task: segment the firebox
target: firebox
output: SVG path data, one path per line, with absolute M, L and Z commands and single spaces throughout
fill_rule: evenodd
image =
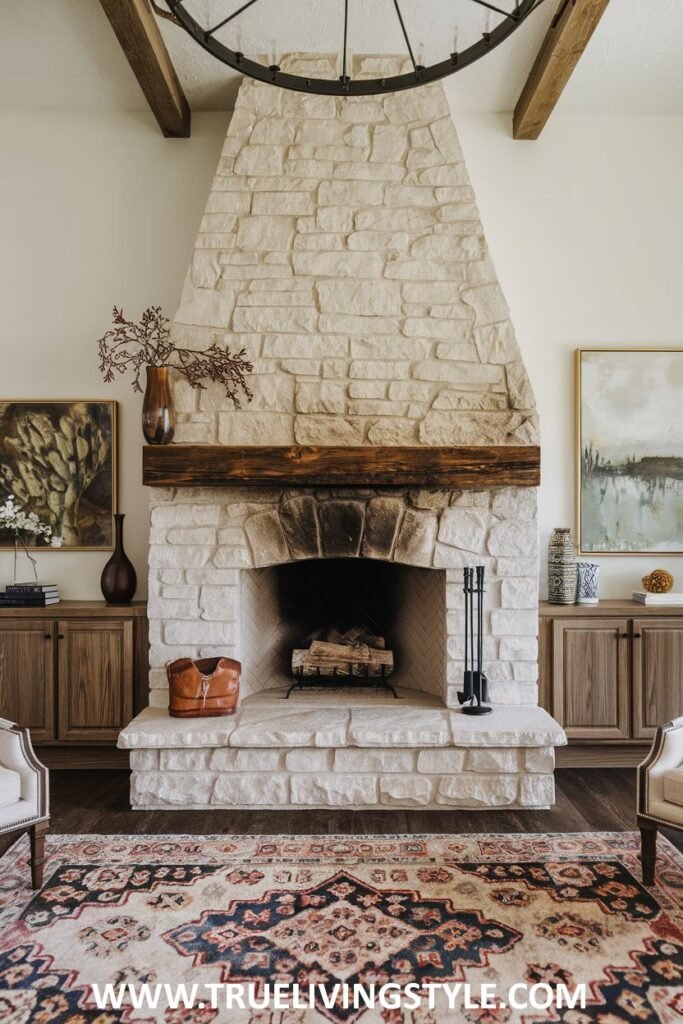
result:
M 443 686 L 446 673 L 446 571 L 361 559 L 318 559 L 251 570 L 242 572 L 242 637 L 244 694 L 250 694 L 291 685 L 297 675 L 292 663 L 292 651 L 301 651 L 313 641 L 358 637 L 361 651 L 373 637 L 384 642 L 383 653 L 391 655 L 391 672 L 371 674 L 362 671 L 362 657 L 353 663 L 359 666 L 345 674 L 342 656 L 335 681 L 338 688 L 374 688 L 382 688 L 385 679 L 394 687 L 428 693 L 443 700 Z M 388 656 L 376 660 L 378 666 L 390 664 Z M 315 690 L 316 678 L 312 672 L 306 678 Z M 331 670 L 319 673 L 326 680 L 335 676 Z

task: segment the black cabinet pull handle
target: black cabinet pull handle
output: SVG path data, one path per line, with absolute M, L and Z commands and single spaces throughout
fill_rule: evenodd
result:
M 48 633 L 44 634 L 44 640 L 49 640 L 52 638 L 52 634 Z
M 642 634 L 640 632 L 636 632 L 632 634 L 634 638 L 641 638 Z
M 64 634 L 60 634 L 62 633 L 58 634 L 58 639 L 60 640 L 64 639 Z
M 625 632 L 624 633 L 620 633 L 620 638 L 628 638 L 629 634 Z

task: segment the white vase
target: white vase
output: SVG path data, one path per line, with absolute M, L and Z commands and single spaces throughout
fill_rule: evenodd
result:
M 598 591 L 600 567 L 597 563 L 578 561 L 577 566 L 578 579 L 577 580 L 577 603 L 581 605 L 594 605 L 599 603 Z

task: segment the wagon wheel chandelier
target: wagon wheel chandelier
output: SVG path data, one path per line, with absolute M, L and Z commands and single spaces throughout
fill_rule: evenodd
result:
M 209 23 L 203 26 L 188 9 L 193 0 L 164 0 L 168 9 L 163 9 L 156 0 L 150 0 L 156 13 L 182 27 L 208 53 L 231 68 L 254 79 L 292 90 L 315 94 L 347 96 L 373 95 L 408 89 L 442 79 L 464 68 L 485 56 L 506 39 L 540 6 L 543 0 L 463 0 L 466 5 L 473 5 L 482 10 L 483 26 L 470 44 L 459 50 L 457 45 L 458 29 L 453 27 L 452 38 L 455 44 L 442 60 L 426 65 L 421 62 L 419 49 L 411 37 L 399 0 L 387 0 L 387 9 L 401 35 L 410 69 L 405 73 L 386 77 L 354 79 L 350 74 L 349 29 L 352 22 L 357 25 L 361 17 L 361 6 L 350 0 L 339 0 L 342 30 L 338 53 L 338 61 L 341 74 L 338 78 L 309 77 L 281 70 L 274 57 L 271 63 L 261 62 L 228 45 L 226 38 L 239 27 L 239 18 L 260 0 L 247 0 L 234 10 L 232 0 L 221 0 L 225 15 L 206 19 Z

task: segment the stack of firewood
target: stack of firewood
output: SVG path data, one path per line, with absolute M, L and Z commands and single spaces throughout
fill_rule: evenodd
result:
M 394 668 L 393 652 L 386 649 L 385 638 L 374 634 L 362 626 L 355 626 L 343 632 L 333 627 L 318 631 L 308 638 L 310 642 L 307 648 L 292 650 L 292 671 L 295 676 L 319 677 L 350 676 L 359 678 L 372 677 L 388 677 Z

